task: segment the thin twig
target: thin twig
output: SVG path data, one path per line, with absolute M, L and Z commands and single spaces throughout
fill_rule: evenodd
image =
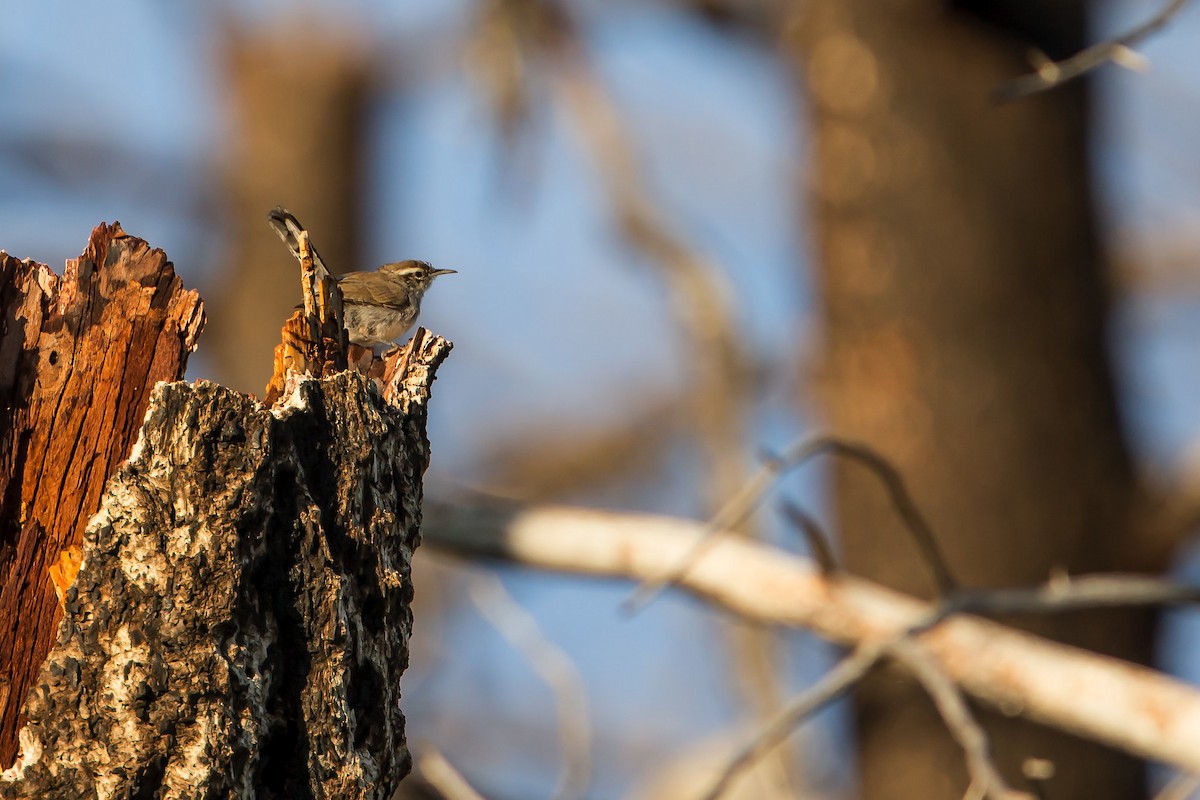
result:
M 973 716 L 957 686 L 941 668 L 936 660 L 918 643 L 905 636 L 888 647 L 888 653 L 911 671 L 932 699 L 949 731 L 963 749 L 972 783 L 980 789 L 986 797 L 996 800 L 1033 800 L 1032 796 L 1009 787 L 992 760 L 989 751 L 990 747 L 986 733 Z
M 879 660 L 891 653 L 897 644 L 932 629 L 946 617 L 939 611 L 934 611 L 931 615 L 907 628 L 886 638 L 862 643 L 815 684 L 795 697 L 732 756 L 708 790 L 701 796 L 701 800 L 716 800 L 729 790 L 735 778 L 787 737 L 806 719 L 836 699 L 864 677 Z
M 967 613 L 981 615 L 1026 614 L 1048 615 L 1073 611 L 1112 608 L 1163 607 L 1200 603 L 1200 587 L 1183 585 L 1160 579 L 1137 575 L 1101 574 L 1074 577 L 1064 580 L 1053 580 L 1043 586 L 1027 589 L 1001 589 L 978 591 L 957 591 L 943 599 L 942 606 L 948 613 Z
M 957 582 L 953 577 L 946 560 L 928 523 L 907 488 L 900 473 L 885 457 L 866 444 L 833 437 L 825 437 L 823 442 L 819 442 L 818 454 L 823 451 L 835 456 L 843 457 L 866 467 L 884 484 L 894 508 L 918 548 L 923 559 L 933 574 L 939 594 L 944 596 L 956 590 Z
M 697 561 L 720 540 L 724 532 L 737 525 L 756 509 L 783 476 L 817 456 L 826 454 L 848 458 L 869 468 L 884 484 L 895 509 L 911 535 L 932 572 L 942 596 L 952 594 L 957 586 L 930 528 L 907 489 L 898 471 L 883 457 L 867 445 L 833 436 L 821 436 L 794 444 L 782 454 L 769 460 L 743 486 L 712 519 L 690 551 L 662 575 L 641 582 L 623 603 L 623 609 L 630 614 L 641 609 L 667 587 L 680 581 Z
M 794 698 L 749 741 L 730 758 L 714 782 L 701 796 L 701 800 L 716 800 L 723 796 L 740 774 L 782 741 L 804 720 L 838 698 L 864 676 L 882 658 L 886 645 L 881 643 L 866 643 L 845 657 L 815 684 Z
M 496 575 L 479 572 L 467 572 L 468 594 L 478 613 L 485 619 L 524 657 L 531 667 L 552 691 L 557 706 L 559 739 L 563 752 L 563 765 L 552 798 L 578 798 L 586 792 L 590 773 L 590 725 L 586 686 L 578 670 L 568 656 L 544 635 L 533 616 L 512 597 Z
M 1003 84 L 994 91 L 993 97 L 996 102 L 1008 102 L 1053 88 L 1078 78 L 1108 62 L 1123 63 L 1129 60 L 1133 46 L 1165 27 L 1187 2 L 1187 0 L 1169 0 L 1163 8 L 1149 20 L 1120 36 L 1093 45 L 1064 60 L 1054 62 L 1035 50 L 1035 72 Z
M 825 576 L 830 576 L 837 572 L 839 568 L 833 552 L 831 541 L 816 519 L 798 505 L 790 501 L 786 501 L 783 505 L 783 511 L 785 515 L 801 532 L 805 538 L 812 556 Z

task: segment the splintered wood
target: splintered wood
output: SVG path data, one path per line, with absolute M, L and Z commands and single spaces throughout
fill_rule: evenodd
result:
M 273 373 L 265 391 L 265 402 L 272 405 L 283 393 L 289 372 L 319 378 L 344 370 L 347 366 L 347 340 L 345 331 L 342 297 L 333 276 L 315 263 L 307 231 L 301 231 L 298 236 L 300 258 L 303 307 L 295 311 L 282 328 L 280 344 L 275 347 Z
M 125 234 L 117 224 L 101 225 L 94 230 L 82 257 L 69 261 L 61 278 L 44 265 L 19 260 L 0 252 L 0 404 L 0 633 L 0 717 L 0 764 L 11 765 L 16 752 L 19 710 L 54 639 L 60 611 L 50 577 L 51 567 L 59 564 L 61 552 L 79 544 L 85 525 L 98 508 L 105 482 L 130 452 L 139 430 L 155 383 L 180 379 L 204 322 L 203 306 L 197 293 L 186 290 L 163 252 Z
M 375 357 L 372 349 L 349 343 L 345 332 L 343 300 L 335 279 L 313 261 L 307 230 L 298 236 L 303 303 L 284 324 L 281 331 L 281 343 L 275 347 L 272 377 L 265 388 L 264 403 L 273 405 L 289 392 L 289 383 L 304 377 L 322 378 L 350 368 L 377 381 L 389 402 L 406 396 L 397 381 L 407 375 L 410 368 L 424 363 L 419 354 L 428 355 L 428 348 L 449 348 L 449 343 L 419 327 L 407 345 L 389 350 L 381 357 Z M 408 375 L 410 388 L 418 386 L 427 376 L 416 377 Z

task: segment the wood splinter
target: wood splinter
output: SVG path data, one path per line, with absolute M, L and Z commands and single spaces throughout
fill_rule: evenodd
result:
M 303 303 L 284 324 L 281 331 L 281 343 L 275 347 L 273 374 L 266 387 L 264 401 L 271 405 L 287 394 L 288 374 L 323 378 L 349 368 L 375 380 L 386 395 L 393 396 L 398 388 L 389 386 L 409 362 L 411 353 L 429 345 L 427 331 L 419 327 L 408 344 L 391 348 L 378 357 L 371 348 L 350 343 L 346 334 L 343 296 L 337 281 L 314 253 L 308 231 L 296 231 L 296 254 L 300 262 Z

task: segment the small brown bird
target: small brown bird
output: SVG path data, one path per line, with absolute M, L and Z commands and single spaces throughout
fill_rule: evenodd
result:
M 345 316 L 344 321 L 350 342 L 364 347 L 392 344 L 412 327 L 418 317 L 423 296 L 437 276 L 457 273 L 451 269 L 435 269 L 426 261 L 407 260 L 385 264 L 374 271 L 349 272 L 336 278 L 343 295 Z M 298 235 L 304 229 L 294 215 L 280 206 L 268 213 L 268 222 L 296 258 L 300 258 Z M 329 272 L 316 250 L 309 246 L 317 272 Z

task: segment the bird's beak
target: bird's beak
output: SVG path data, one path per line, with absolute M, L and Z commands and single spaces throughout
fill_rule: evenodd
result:
M 432 278 L 440 275 L 449 274 L 456 274 L 458 270 L 450 269 L 438 269 L 429 274 Z

